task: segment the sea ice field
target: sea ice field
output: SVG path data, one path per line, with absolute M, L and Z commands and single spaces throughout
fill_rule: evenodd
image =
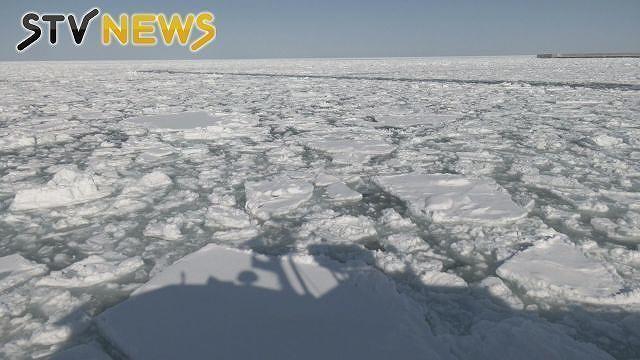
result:
M 640 59 L 537 59 L 532 56 L 429 58 L 0 63 L 0 359 L 168 359 L 185 358 L 272 359 L 640 359 Z

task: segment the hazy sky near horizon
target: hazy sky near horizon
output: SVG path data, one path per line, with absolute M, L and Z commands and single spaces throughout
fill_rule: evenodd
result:
M 0 60 L 46 60 L 246 58 L 347 57 L 375 57 L 530 54 L 544 52 L 640 52 L 640 0 L 433 0 L 318 0 L 235 0 L 201 1 L 191 0 L 91 1 L 3 0 L 0 13 Z M 195 12 L 210 11 L 216 15 L 215 24 L 218 32 L 216 40 L 194 55 L 185 47 L 175 45 L 168 47 L 162 44 L 151 48 L 114 45 L 106 47 L 100 44 L 100 17 L 105 12 L 115 17 L 121 13 L 149 12 L 170 14 Z M 101 14 L 91 24 L 83 45 L 78 47 L 73 44 L 66 24 L 59 24 L 59 43 L 53 48 L 48 43 L 46 26 L 41 41 L 19 55 L 15 46 L 30 34 L 21 27 L 21 17 L 25 12 L 52 13 L 73 13 L 79 18 L 93 7 L 101 8 Z

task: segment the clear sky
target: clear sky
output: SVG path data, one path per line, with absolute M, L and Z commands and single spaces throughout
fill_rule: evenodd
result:
M 0 60 L 179 59 L 204 58 L 378 57 L 464 55 L 533 54 L 543 52 L 640 52 L 640 0 L 395 0 L 222 0 L 212 1 L 180 0 L 102 1 L 2 0 L 0 7 Z M 191 54 L 187 48 L 176 45 L 169 47 L 161 45 L 152 48 L 112 45 L 106 48 L 99 43 L 100 18 L 96 18 L 91 24 L 83 46 L 74 47 L 66 23 L 59 31 L 59 43 L 51 48 L 45 38 L 22 54 L 16 54 L 15 45 L 29 34 L 21 27 L 20 18 L 25 12 L 54 13 L 73 13 L 80 17 L 92 7 L 97 7 L 114 16 L 121 13 L 148 12 L 170 14 L 209 11 L 215 14 L 218 36 L 215 41 L 196 54 Z

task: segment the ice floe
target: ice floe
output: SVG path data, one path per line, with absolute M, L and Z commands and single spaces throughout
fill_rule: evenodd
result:
M 21 190 L 17 192 L 15 197 L 11 205 L 11 209 L 17 211 L 66 206 L 74 205 L 98 199 L 108 195 L 112 192 L 108 187 L 98 186 L 93 175 L 84 173 L 71 169 L 60 169 L 46 185 L 34 188 Z
M 599 261 L 588 257 L 576 246 L 561 236 L 556 236 L 548 240 L 540 242 L 516 255 L 507 261 L 497 269 L 498 276 L 525 289 L 527 296 L 547 300 L 551 302 L 564 300 L 595 303 L 606 302 L 613 298 L 623 290 L 624 282 L 614 270 Z
M 460 175 L 411 173 L 407 174 L 375 177 L 373 181 L 386 191 L 406 202 L 414 215 L 425 217 L 436 223 L 476 222 L 481 223 L 502 223 L 516 220 L 526 216 L 527 211 L 512 201 L 508 193 L 498 185 L 491 181 L 469 178 Z
M 249 217 L 245 212 L 240 209 L 221 206 L 212 206 L 207 209 L 206 220 L 205 224 L 210 227 L 243 229 L 252 225 Z
M 325 192 L 328 199 L 335 202 L 343 202 L 358 201 L 362 199 L 362 194 L 352 189 L 343 183 L 341 182 L 337 182 L 331 184 L 327 186 Z
M 8 255 L 9 256 L 0 257 L 0 292 L 2 292 L 13 287 L 21 284 L 35 277 L 43 274 L 47 272 L 47 266 L 38 264 L 29 261 L 18 254 Z
M 246 203 L 245 207 L 249 213 L 263 221 L 273 216 L 282 216 L 294 210 L 311 198 L 314 189 L 313 185 L 304 181 L 286 178 L 287 177 L 278 177 L 271 180 L 261 181 L 245 182 Z
M 92 255 L 59 271 L 53 271 L 47 276 L 39 280 L 36 285 L 41 286 L 75 288 L 79 288 L 93 286 L 103 283 L 117 280 L 122 277 L 130 274 L 142 267 L 143 263 L 142 259 L 138 257 L 129 258 L 121 260 L 108 260 L 101 256 L 96 255 Z
M 308 235 L 314 235 L 326 241 L 337 243 L 352 243 L 376 235 L 377 233 L 374 222 L 370 219 L 364 216 L 360 216 L 342 215 L 343 216 L 320 218 L 311 220 L 307 222 L 301 227 L 300 234 L 301 237 L 308 240 Z
M 372 139 L 366 140 L 333 138 L 330 136 L 323 139 L 312 139 L 304 145 L 316 150 L 325 152 L 331 156 L 334 162 L 340 164 L 358 164 L 368 162 L 372 157 L 386 155 L 392 153 L 396 147 L 382 140 Z
M 153 237 L 171 241 L 180 240 L 183 236 L 181 232 L 181 228 L 183 224 L 183 220 L 178 217 L 173 218 L 169 219 L 165 222 L 151 221 L 145 228 L 143 232 L 143 236 Z
M 118 349 L 131 358 L 169 359 L 183 356 L 188 353 L 190 357 L 243 358 L 262 357 L 284 359 L 300 358 L 317 359 L 340 357 L 376 359 L 401 358 L 439 358 L 444 351 L 427 328 L 416 305 L 397 292 L 391 281 L 375 270 L 345 267 L 327 259 L 313 260 L 288 256 L 272 257 L 209 245 L 168 267 L 132 294 L 130 299 L 106 311 L 96 319 L 101 331 Z

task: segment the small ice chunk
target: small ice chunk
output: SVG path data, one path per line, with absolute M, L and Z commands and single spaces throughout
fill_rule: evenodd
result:
M 141 178 L 139 182 L 143 185 L 151 188 L 164 187 L 172 184 L 172 180 L 167 175 L 160 171 L 154 171 L 145 175 Z
M 316 186 L 320 186 L 320 187 L 329 185 L 340 181 L 338 178 L 332 175 L 322 173 L 322 174 L 317 175 L 314 181 L 314 185 Z
M 210 206 L 207 211 L 205 225 L 210 227 L 240 229 L 246 228 L 251 226 L 250 218 L 245 212 L 240 209 L 222 206 Z
M 332 242 L 355 242 L 377 234 L 374 222 L 367 217 L 363 216 L 356 217 L 349 215 L 343 215 L 338 217 L 312 220 L 304 224 L 301 229 L 301 237 L 310 234 L 314 234 L 325 240 Z
M 445 272 L 433 271 L 427 271 L 420 275 L 420 280 L 423 285 L 430 287 L 434 287 L 446 289 L 463 288 L 467 287 L 466 281 L 457 275 Z
M 98 316 L 97 325 L 106 338 L 128 358 L 154 359 L 196 358 L 244 359 L 252 358 L 299 359 L 365 358 L 370 359 L 420 359 L 441 358 L 447 351 L 426 326 L 421 309 L 411 300 L 397 291 L 392 281 L 375 269 L 363 267 L 348 267 L 324 258 L 317 262 L 313 258 L 289 256 L 273 257 L 208 244 L 200 250 L 183 258 L 161 272 L 132 294 L 130 298 Z
M 0 292 L 23 283 L 34 277 L 44 274 L 47 270 L 47 266 L 34 263 L 24 258 L 18 254 L 8 255 L 9 256 L 0 257 Z
M 396 230 L 410 229 L 414 229 L 417 227 L 410 219 L 402 217 L 395 209 L 391 208 L 387 208 L 382 211 L 382 216 L 380 219 L 383 224 L 391 229 Z
M 619 145 L 623 143 L 622 139 L 607 135 L 603 134 L 594 137 L 593 140 L 596 144 L 602 147 L 611 147 Z
M 636 243 L 640 243 L 640 227 L 629 224 L 623 219 L 619 219 L 617 223 L 607 218 L 592 218 L 590 223 L 596 231 L 604 233 L 611 239 L 621 242 L 634 244 Z
M 120 261 L 116 260 L 110 261 L 98 255 L 92 255 L 67 267 L 59 271 L 53 271 L 48 276 L 41 279 L 35 284 L 38 286 L 43 286 L 73 288 L 90 287 L 102 283 L 114 281 L 134 272 L 143 266 L 143 262 L 141 258 L 137 256 Z
M 281 216 L 291 212 L 307 201 L 312 197 L 314 186 L 304 181 L 291 179 L 283 177 L 279 177 L 275 179 L 255 182 L 245 182 L 246 204 L 247 211 L 256 217 L 262 220 L 266 220 L 273 216 Z
M 418 251 L 429 250 L 430 246 L 421 238 L 417 236 L 403 233 L 393 234 L 384 239 L 383 239 L 382 243 L 386 250 L 391 250 L 398 253 L 403 254 L 409 254 L 413 252 Z
M 542 241 L 512 257 L 497 269 L 497 275 L 508 281 L 513 282 L 525 289 L 528 296 L 544 299 L 555 300 L 567 299 L 573 301 L 596 302 L 601 299 L 615 296 L 624 286 L 623 281 L 618 274 L 606 267 L 603 263 L 588 257 L 577 247 L 559 235 L 548 240 Z
M 36 137 L 32 134 L 23 134 L 17 133 L 12 136 L 0 136 L 0 149 L 4 151 L 8 151 L 19 148 L 33 146 L 36 144 Z M 5 135 L 1 133 L 0 133 L 0 135 Z
M 429 175 L 417 173 L 375 177 L 374 182 L 388 192 L 406 202 L 414 215 L 428 217 L 432 222 L 443 223 L 461 223 L 465 222 L 488 223 L 501 223 L 514 221 L 527 215 L 527 211 L 513 202 L 508 193 L 498 185 L 493 182 L 486 180 L 468 178 L 460 175 L 438 174 Z
M 258 236 L 260 233 L 258 229 L 254 227 L 247 227 L 249 228 L 233 229 L 214 232 L 213 239 L 227 243 L 235 243 L 237 244 L 244 243 Z
M 341 182 L 337 182 L 327 186 L 326 191 L 326 196 L 331 200 L 337 202 L 343 202 L 358 201 L 362 199 L 362 194 L 350 188 Z
M 524 305 L 522 301 L 517 297 L 513 293 L 500 278 L 493 276 L 489 276 L 480 282 L 479 287 L 485 290 L 490 296 L 494 298 L 493 300 L 497 302 L 502 302 L 506 305 L 513 309 L 518 310 L 524 309 Z
M 57 207 L 74 205 L 105 197 L 111 193 L 110 189 L 98 186 L 93 176 L 89 174 L 84 174 L 68 168 L 63 168 L 55 173 L 53 177 L 46 185 L 30 189 L 19 190 L 16 195 L 11 205 L 11 210 L 18 211 Z
M 181 218 L 172 218 L 165 222 L 153 220 L 146 226 L 142 234 L 147 237 L 153 237 L 171 241 L 182 239 L 183 236 L 181 232 L 182 222 Z
M 156 170 L 152 172 L 147 174 L 146 174 L 136 181 L 123 189 L 122 193 L 126 195 L 133 194 L 146 194 L 146 192 L 165 188 L 173 183 L 170 177 L 160 171 Z
M 83 312 L 81 311 L 71 314 L 62 321 L 49 321 L 43 326 L 34 331 L 29 341 L 34 344 L 49 346 L 59 344 L 68 341 L 75 334 L 83 332 L 90 324 L 90 317 Z

